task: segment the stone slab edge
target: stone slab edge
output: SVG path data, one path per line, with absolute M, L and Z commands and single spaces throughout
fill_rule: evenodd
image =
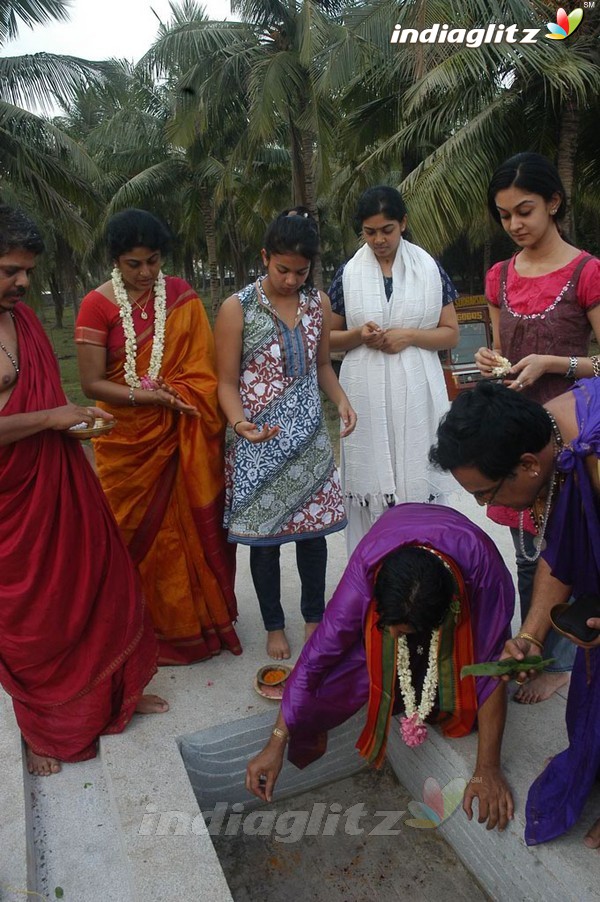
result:
M 247 762 L 267 744 L 273 725 L 273 713 L 269 711 L 208 729 L 200 730 L 181 738 L 180 743 L 181 751 L 191 784 L 199 804 L 205 814 L 210 813 L 216 804 L 225 802 L 229 805 L 242 803 L 246 812 L 261 806 L 262 802 L 249 794 L 245 787 L 245 775 Z M 365 713 L 361 712 L 329 733 L 326 753 L 307 768 L 300 770 L 284 759 L 283 769 L 277 781 L 276 800 L 280 801 L 355 774 L 366 766 L 355 747 L 356 739 L 361 732 Z
M 100 750 L 114 813 L 115 824 L 120 833 L 123 852 L 131 877 L 131 902 L 163 902 L 167 899 L 196 900 L 200 902 L 232 902 L 232 897 L 205 823 L 199 815 L 199 810 L 176 741 L 172 739 L 161 742 L 136 741 L 136 733 L 101 737 Z M 194 824 L 194 832 L 188 830 L 178 835 L 156 835 L 157 819 L 152 812 L 182 811 Z
M 28 890 L 27 851 L 28 851 L 24 780 L 25 771 L 24 749 L 14 715 L 11 698 L 0 689 L 0 760 L 2 764 L 2 795 L 3 809 L 0 821 L 0 901 L 5 902 L 22 902 Z

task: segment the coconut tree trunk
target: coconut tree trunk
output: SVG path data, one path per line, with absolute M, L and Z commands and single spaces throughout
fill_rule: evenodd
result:
M 317 204 L 317 196 L 315 170 L 316 164 L 316 152 L 314 135 L 308 130 L 300 131 L 290 122 L 292 177 L 294 195 L 293 203 L 305 206 L 309 211 L 319 227 L 319 214 Z M 314 284 L 319 288 L 323 288 L 321 257 L 319 253 L 313 260 L 312 275 Z
M 64 296 L 55 274 L 51 274 L 48 281 L 50 290 L 55 311 L 55 322 L 56 328 L 63 329 Z
M 191 250 L 187 249 L 184 253 L 183 265 L 185 281 L 193 285 L 195 280 L 194 258 Z
M 486 274 L 490 268 L 491 264 L 491 242 L 489 238 L 484 241 L 483 248 L 483 261 L 482 282 L 485 283 L 485 278 Z
M 315 173 L 316 159 L 316 152 L 314 139 L 312 133 L 304 132 L 302 138 L 302 146 L 303 164 L 305 179 L 305 186 L 306 206 L 315 220 L 319 229 L 320 224 L 319 215 L 317 204 L 317 194 Z M 323 289 L 323 277 L 321 256 L 319 252 L 313 260 L 312 274 L 313 282 L 317 288 Z
M 294 204 L 306 206 L 304 163 L 302 148 L 302 138 L 299 131 L 290 119 L 289 123 L 290 141 L 290 153 L 292 173 L 292 203 Z
M 235 220 L 235 211 L 232 204 L 229 204 L 229 213 L 226 226 L 232 258 L 232 263 L 234 271 L 235 286 L 235 290 L 242 288 L 247 282 L 247 274 L 242 244 L 238 236 L 238 232 L 230 226 Z
M 563 223 L 565 233 L 571 240 L 575 240 L 575 223 L 572 206 L 575 166 L 578 142 L 579 112 L 573 97 L 570 97 L 564 105 L 560 119 L 560 128 L 557 159 L 557 168 L 565 189 L 567 210 Z
M 213 315 L 217 313 L 220 301 L 219 284 L 219 271 L 217 255 L 217 241 L 214 208 L 212 197 L 207 187 L 201 186 L 199 193 L 199 201 L 204 228 L 207 250 L 210 281 L 210 296 L 211 308 Z

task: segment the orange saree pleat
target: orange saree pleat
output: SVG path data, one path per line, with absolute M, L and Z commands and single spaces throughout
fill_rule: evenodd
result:
M 232 624 L 238 615 L 234 591 L 235 547 L 227 543 L 222 524 L 224 492 L 223 461 L 224 420 L 217 403 L 213 342 L 205 310 L 194 292 L 180 280 L 167 278 L 167 318 L 161 375 L 187 402 L 200 410 L 200 419 L 159 406 L 114 407 L 103 404 L 119 420 L 113 432 L 94 441 L 98 474 L 140 574 L 144 592 L 159 644 L 159 664 L 186 664 L 218 654 L 222 647 L 241 654 L 241 647 Z M 154 329 L 150 327 L 138 337 L 137 371 L 140 376 L 148 371 Z M 110 380 L 124 384 L 124 350 L 110 360 L 107 375 Z

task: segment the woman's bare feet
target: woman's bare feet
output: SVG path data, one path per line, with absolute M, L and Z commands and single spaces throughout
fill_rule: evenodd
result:
M 528 682 L 514 694 L 513 700 L 521 704 L 534 704 L 547 700 L 559 689 L 568 685 L 570 678 L 570 672 L 543 672 L 540 676 Z
M 278 660 L 289 659 L 291 656 L 291 651 L 284 630 L 275 630 L 267 632 L 267 654 L 273 659 Z
M 600 819 L 598 819 L 590 829 L 584 838 L 584 844 L 589 848 L 596 849 L 600 849 Z
M 156 695 L 142 695 L 139 700 L 135 709 L 136 713 L 148 714 L 166 713 L 169 709 L 169 704 L 163 699 Z
M 321 623 L 305 623 L 304 634 L 305 632 L 305 641 L 306 643 Z
M 34 753 L 30 747 L 26 744 L 26 754 L 27 768 L 29 773 L 36 776 L 47 776 L 61 772 L 61 763 L 55 758 Z

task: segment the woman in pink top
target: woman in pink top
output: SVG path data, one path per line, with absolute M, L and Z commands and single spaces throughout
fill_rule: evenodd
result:
M 569 389 L 576 378 L 600 376 L 600 358 L 587 356 L 592 330 L 600 341 L 600 261 L 566 241 L 558 224 L 566 212 L 565 191 L 556 167 L 544 157 L 535 153 L 520 153 L 510 158 L 495 171 L 488 189 L 488 208 L 493 218 L 500 223 L 520 249 L 511 259 L 495 264 L 486 275 L 486 297 L 490 306 L 494 348 L 480 348 L 474 359 L 484 376 L 492 376 L 498 354 L 512 362 L 509 387 L 542 404 Z M 529 609 L 534 574 L 541 549 L 535 539 L 543 524 L 543 511 L 520 512 L 497 506 L 489 506 L 488 515 L 497 522 L 510 526 L 516 552 L 521 613 L 524 621 Z M 555 658 L 554 662 L 541 676 L 519 690 L 514 699 L 523 703 L 535 703 L 546 699 L 568 682 L 576 648 L 568 640 L 551 631 L 543 650 L 544 658 Z

